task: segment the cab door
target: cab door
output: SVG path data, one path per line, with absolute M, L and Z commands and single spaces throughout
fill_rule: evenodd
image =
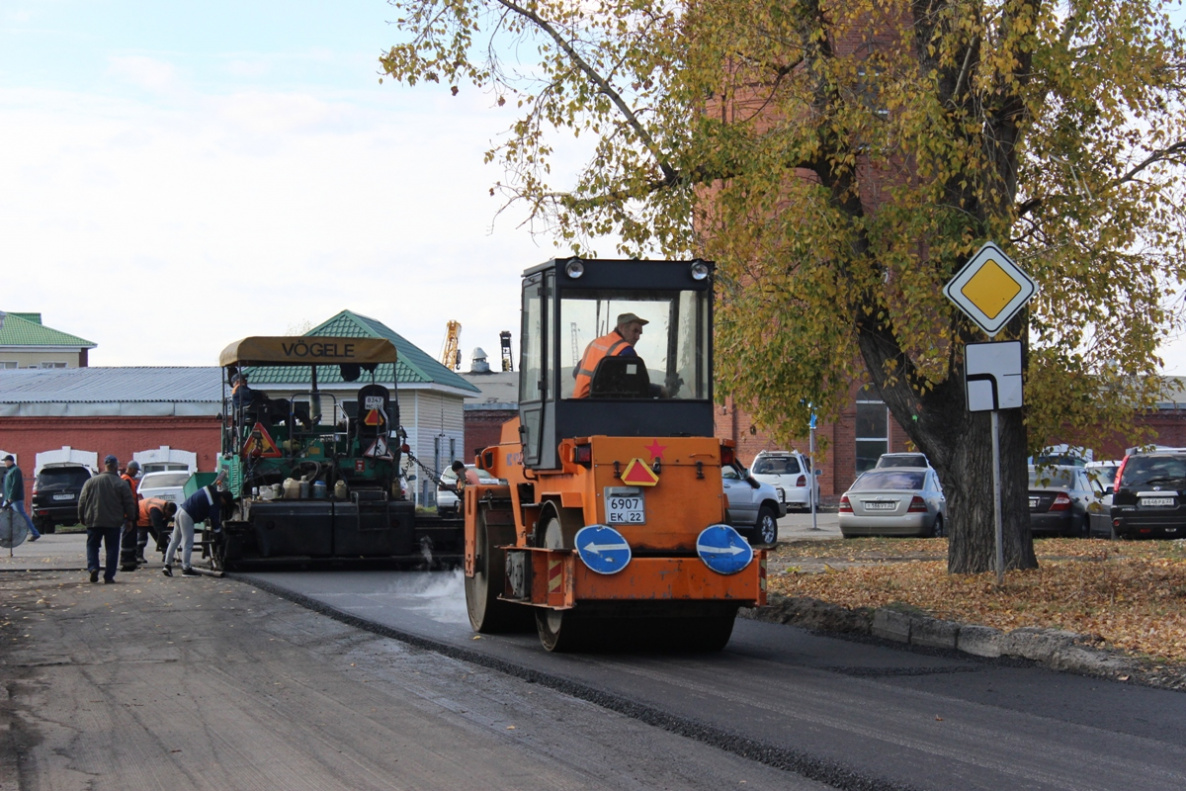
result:
M 519 399 L 520 431 L 525 467 L 537 469 L 540 465 L 543 445 L 548 371 L 549 367 L 546 353 L 547 329 L 546 293 L 543 275 L 539 274 L 526 280 L 523 285 L 520 366 L 520 395 Z

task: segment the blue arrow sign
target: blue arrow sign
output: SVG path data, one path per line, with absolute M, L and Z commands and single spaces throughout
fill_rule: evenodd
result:
M 631 550 L 627 541 L 616 529 L 603 525 L 589 525 L 578 531 L 575 537 L 576 548 L 579 556 L 586 566 L 593 572 L 605 575 L 614 574 L 624 569 L 631 559 Z
M 753 560 L 753 551 L 748 542 L 731 525 L 717 524 L 704 529 L 698 538 L 696 548 L 701 559 L 711 570 L 724 575 L 734 574 L 744 569 Z

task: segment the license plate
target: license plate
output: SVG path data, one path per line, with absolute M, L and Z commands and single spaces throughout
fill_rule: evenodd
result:
M 1171 506 L 1175 504 L 1175 498 L 1171 497 L 1153 497 L 1151 498 L 1143 498 L 1139 499 L 1139 506 Z
M 1034 509 L 1038 507 L 1039 503 L 1039 498 L 1035 497 L 1029 497 L 1029 508 Z
M 54 494 L 53 497 L 54 501 L 72 500 L 74 499 L 74 495 L 69 493 L 61 493 L 57 494 Z
M 865 502 L 865 510 L 893 510 L 897 504 L 893 502 Z
M 640 494 L 626 496 L 622 495 L 609 495 L 606 499 L 606 514 L 607 522 L 612 525 L 619 524 L 645 524 L 645 496 Z

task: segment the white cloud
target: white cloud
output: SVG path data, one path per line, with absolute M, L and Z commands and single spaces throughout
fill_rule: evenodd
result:
M 322 320 L 345 308 L 379 319 L 435 356 L 449 318 L 462 321 L 465 357 L 473 347 L 497 348 L 498 330 L 517 332 L 519 273 L 552 254 L 507 220 L 488 233 L 497 205 L 486 191 L 499 174 L 480 165 L 487 138 L 500 127 L 459 101 L 390 89 L 388 106 L 289 92 L 194 96 L 189 107 L 160 106 L 94 96 L 0 93 L 0 145 L 23 156 L 0 159 L 0 181 L 11 186 L 0 194 L 0 256 L 6 271 L 0 309 L 41 311 L 47 325 L 99 343 L 90 360 L 97 365 L 212 365 L 220 348 L 243 335 L 283 333 L 289 326 Z
M 111 56 L 108 60 L 108 73 L 133 85 L 152 92 L 165 93 L 176 88 L 176 72 L 172 64 L 158 59 L 144 56 Z

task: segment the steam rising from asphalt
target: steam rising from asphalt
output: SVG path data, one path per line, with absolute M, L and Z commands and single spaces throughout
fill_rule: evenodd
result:
M 392 587 L 393 591 L 410 598 L 415 602 L 409 609 L 438 622 L 469 625 L 464 590 L 464 573 L 460 568 L 444 572 L 422 572 L 405 574 Z

